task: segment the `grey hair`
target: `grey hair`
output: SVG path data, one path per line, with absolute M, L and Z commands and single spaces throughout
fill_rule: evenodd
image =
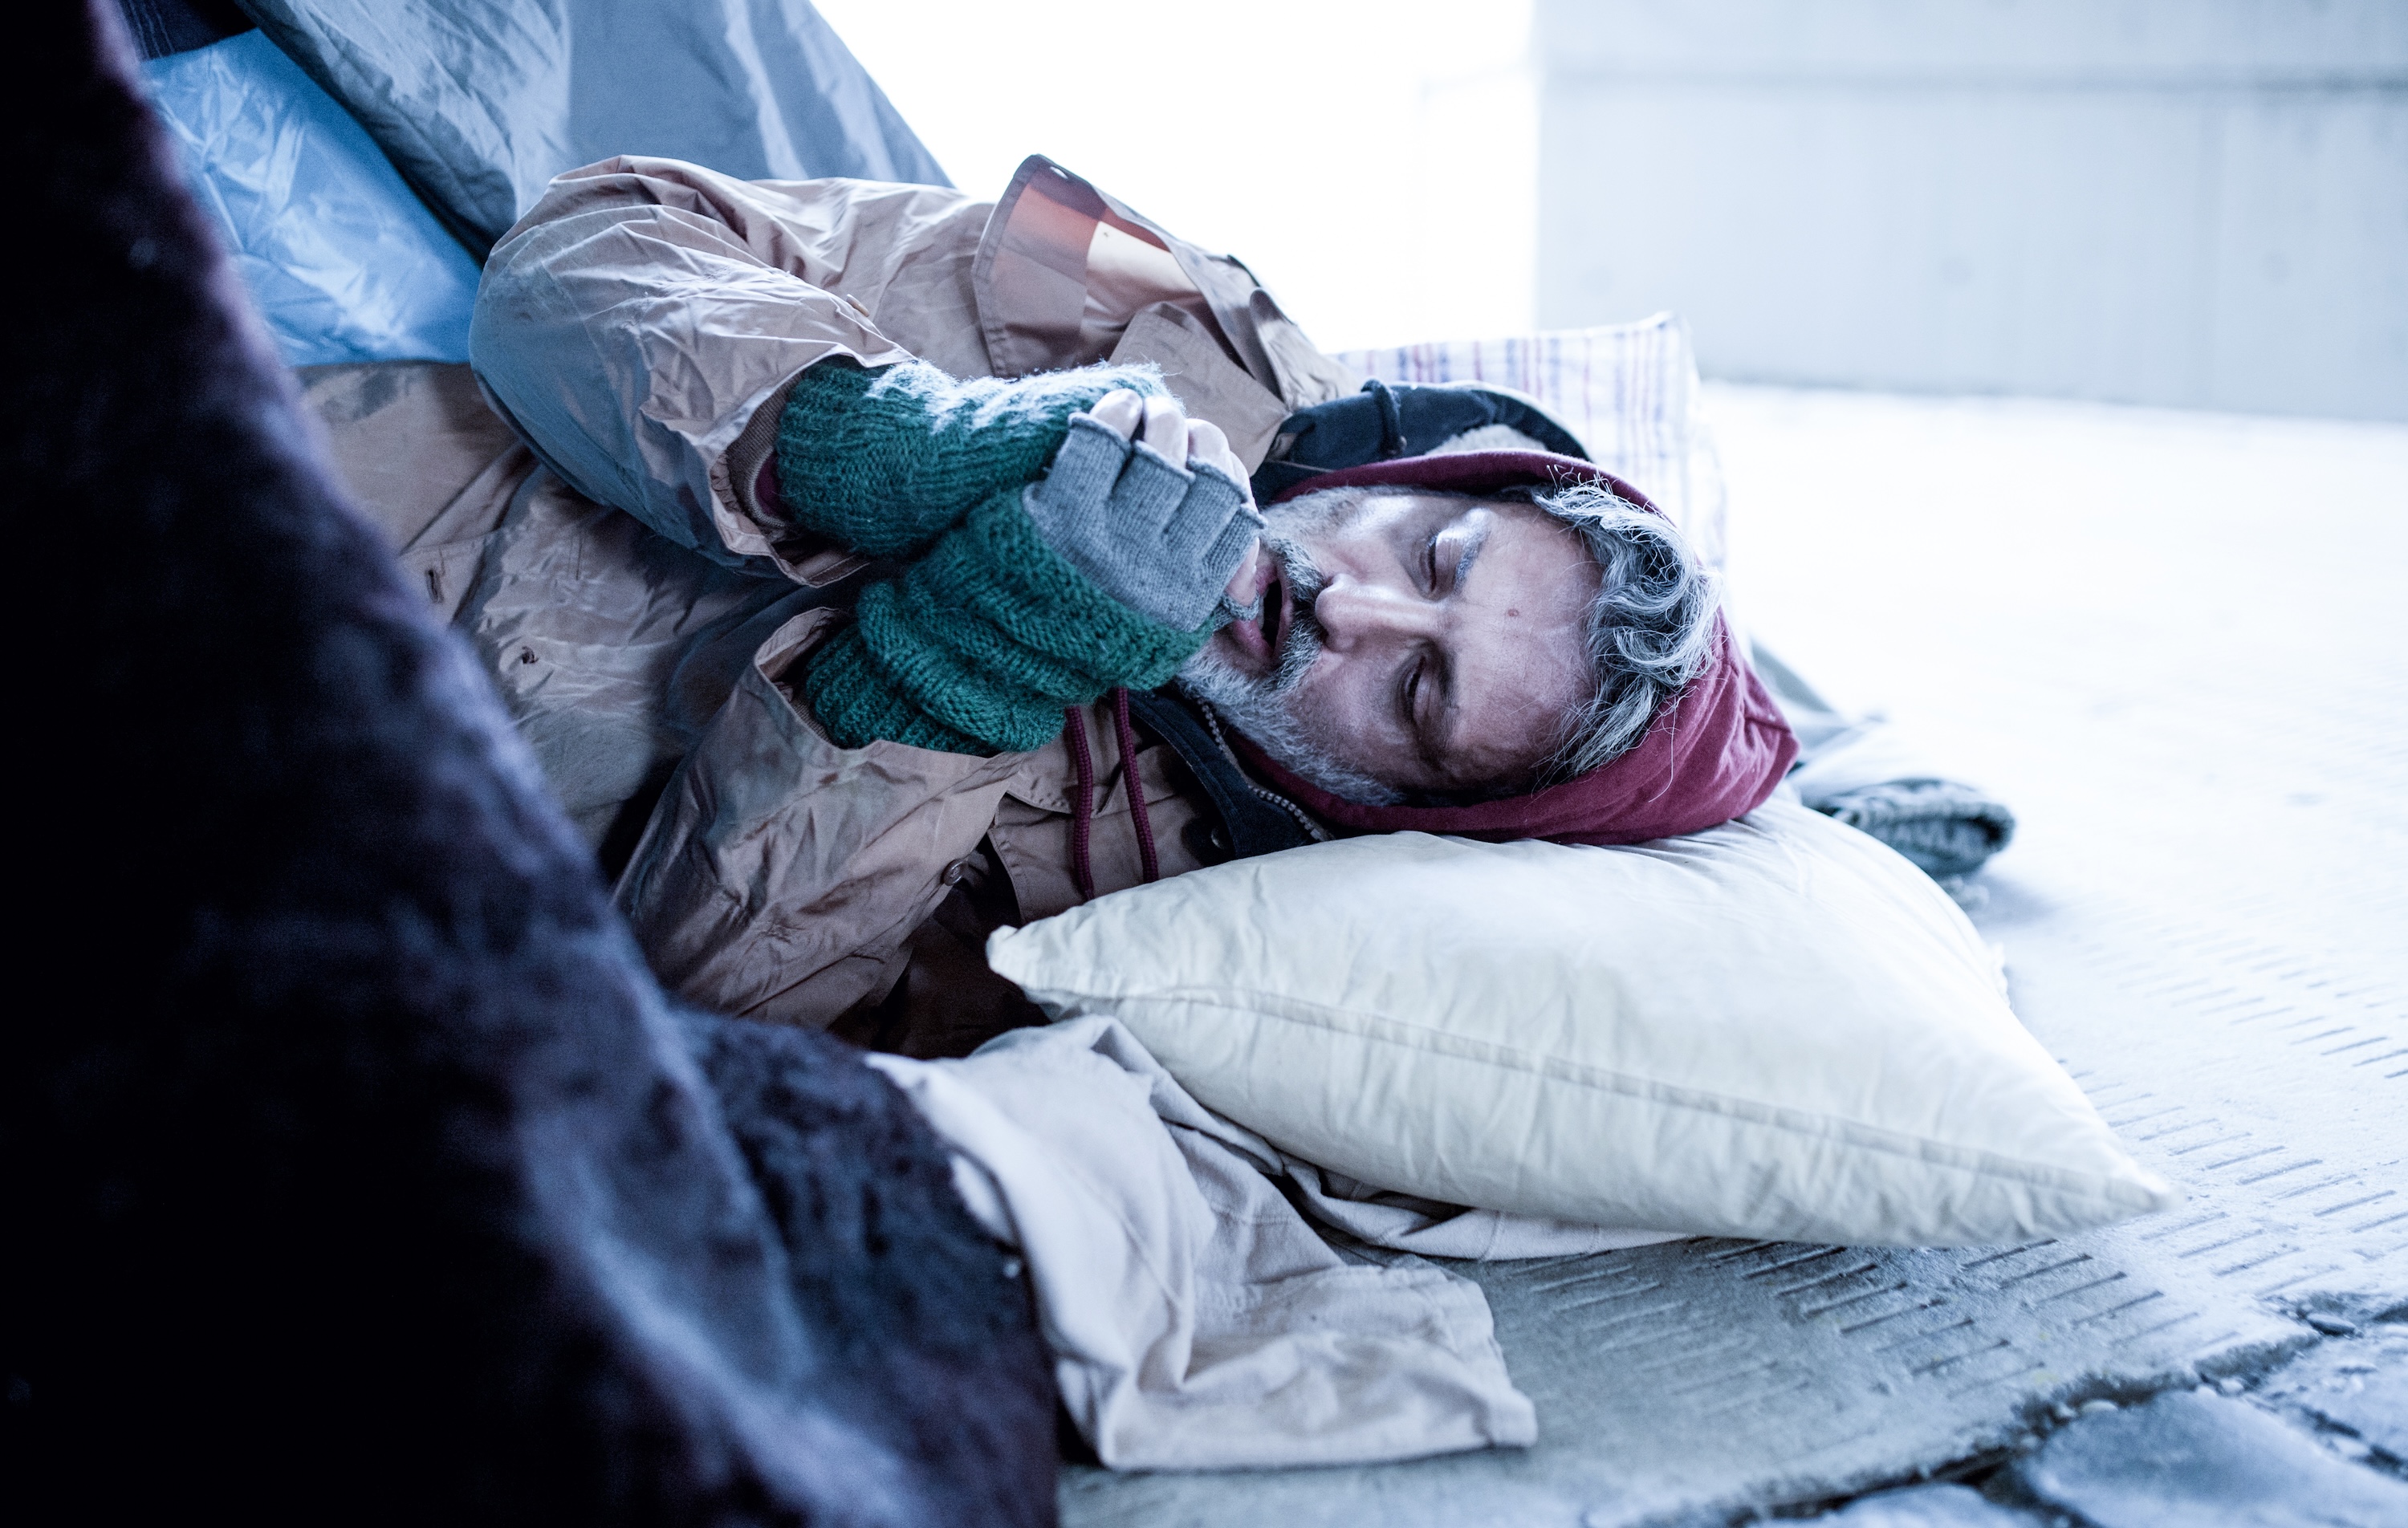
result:
M 1580 482 L 1549 489 L 1507 490 L 1494 496 L 1529 504 L 1578 532 L 1602 573 L 1601 587 L 1585 612 L 1586 645 L 1597 685 L 1587 700 L 1565 721 L 1561 741 L 1541 771 L 1541 783 L 1565 780 L 1594 770 L 1631 750 L 1643 738 L 1660 708 L 1705 667 L 1711 657 L 1720 594 L 1717 581 L 1670 519 L 1635 507 L 1600 483 Z

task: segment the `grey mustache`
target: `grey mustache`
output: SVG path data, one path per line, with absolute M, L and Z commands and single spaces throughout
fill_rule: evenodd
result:
M 1279 559 L 1288 597 L 1289 625 L 1276 656 L 1276 666 L 1266 686 L 1272 694 L 1292 691 L 1320 656 L 1327 635 L 1315 615 L 1314 603 L 1328 582 L 1327 577 L 1312 560 L 1300 543 L 1274 535 L 1263 537 L 1264 548 Z

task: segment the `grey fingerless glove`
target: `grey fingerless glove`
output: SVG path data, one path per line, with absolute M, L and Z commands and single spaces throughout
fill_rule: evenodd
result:
M 1140 442 L 1134 445 L 1088 415 L 1079 414 L 1045 478 L 1025 491 L 1024 507 L 1048 545 L 1109 594 L 1133 610 L 1185 633 L 1253 614 L 1225 598 L 1226 584 L 1265 525 L 1242 484 L 1217 468 L 1201 464 L 1180 466 Z

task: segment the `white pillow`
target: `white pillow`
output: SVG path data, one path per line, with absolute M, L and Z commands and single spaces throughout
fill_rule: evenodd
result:
M 2090 1104 L 2007 1007 L 1995 958 L 1948 896 L 1906 861 L 1865 835 L 1779 800 L 1735 822 L 1687 837 L 1618 849 L 1484 843 L 1412 834 L 1350 839 L 1213 867 L 1111 896 L 989 940 L 990 964 L 1055 1015 L 1116 1015 L 1198 1100 L 1297 1156 L 1384 1188 L 1455 1204 L 1662 1232 L 1872 1245 L 1980 1245 L 2055 1235 L 2169 1207 L 2178 1196 L 2128 1158 Z

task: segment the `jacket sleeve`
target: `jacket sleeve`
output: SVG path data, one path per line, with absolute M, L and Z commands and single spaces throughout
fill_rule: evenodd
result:
M 492 251 L 480 292 L 470 335 L 471 361 L 493 403 L 554 471 L 588 496 L 631 512 L 670 539 L 733 566 L 765 557 L 783 567 L 776 544 L 783 528 L 753 506 L 749 485 L 734 481 L 726 458 L 766 404 L 771 413 L 796 374 L 829 356 L 844 355 L 867 367 L 912 358 L 910 338 L 885 333 L 870 316 L 882 305 L 909 311 L 939 353 L 979 344 L 968 269 L 990 207 L 950 190 L 839 180 L 752 184 L 671 160 L 621 157 L 564 175 Z
M 767 640 L 676 775 L 618 887 L 616 898 L 656 975 L 682 998 L 734 1015 L 824 1028 L 863 998 L 882 995 L 910 960 L 909 938 L 948 893 L 986 835 L 1023 757 L 978 758 L 878 741 L 857 750 L 838 749 L 777 678 L 839 618 L 820 608 L 798 615 Z

